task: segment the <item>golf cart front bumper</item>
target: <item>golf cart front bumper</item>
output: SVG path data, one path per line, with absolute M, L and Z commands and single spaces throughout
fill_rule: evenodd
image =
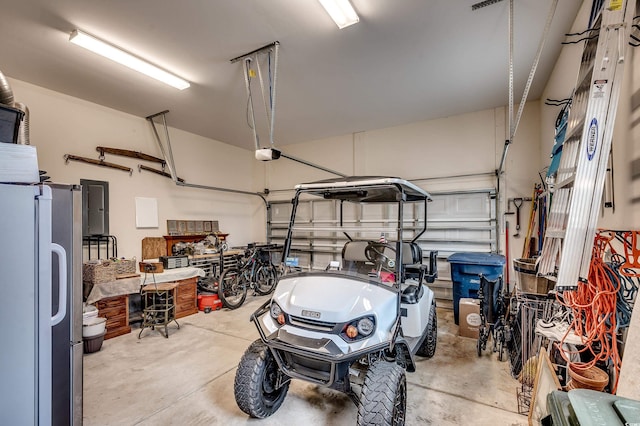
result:
M 390 342 L 383 342 L 372 345 L 366 346 L 358 350 L 343 351 L 330 336 L 318 333 L 318 339 L 290 333 L 285 326 L 277 328 L 273 331 L 269 331 L 260 318 L 268 313 L 271 300 L 267 302 L 251 315 L 251 320 L 255 323 L 262 340 L 271 350 L 282 372 L 292 378 L 296 378 L 324 386 L 331 387 L 336 387 L 348 373 L 350 364 L 368 354 L 381 351 L 390 347 Z M 265 319 L 273 322 L 270 316 Z

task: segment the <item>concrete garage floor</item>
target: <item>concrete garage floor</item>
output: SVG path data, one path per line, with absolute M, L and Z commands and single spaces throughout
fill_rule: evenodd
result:
M 343 394 L 297 380 L 293 381 L 283 405 L 273 416 L 263 420 L 251 419 L 236 406 L 233 394 L 233 385 L 237 364 L 246 349 L 259 335 L 248 317 L 267 297 L 249 297 L 244 305 L 235 311 L 221 310 L 208 314 L 200 313 L 180 319 L 180 330 L 173 322 L 169 327 L 169 339 L 164 338 L 158 331 L 146 329 L 138 340 L 139 328 L 134 326 L 132 333 L 105 341 L 100 351 L 84 355 L 84 425 L 261 425 L 355 425 L 357 412 L 355 405 Z M 408 402 L 407 425 L 527 425 L 527 417 L 517 414 L 516 390 L 520 384 L 510 376 L 508 362 L 499 362 L 496 355 L 486 351 L 481 358 L 477 358 L 474 339 L 458 337 L 450 302 L 439 301 L 438 315 L 439 327 L 436 355 L 430 360 L 419 358 L 417 372 L 407 374 Z

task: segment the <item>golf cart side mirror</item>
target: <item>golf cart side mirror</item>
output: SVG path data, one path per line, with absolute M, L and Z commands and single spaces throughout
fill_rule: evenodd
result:
M 426 281 L 429 283 L 433 283 L 438 276 L 437 263 L 438 250 L 435 251 L 431 251 L 429 257 L 429 269 L 426 277 Z

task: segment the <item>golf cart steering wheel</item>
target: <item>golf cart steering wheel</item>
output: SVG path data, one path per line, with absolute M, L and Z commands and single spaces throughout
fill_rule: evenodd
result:
M 396 250 L 394 246 L 388 243 L 384 243 L 372 241 L 369 241 L 365 249 L 365 258 L 376 265 L 381 265 L 382 269 L 389 272 L 395 272 L 395 267 L 396 261 L 395 256 Z M 393 257 L 390 257 L 384 253 L 386 248 L 393 252 Z

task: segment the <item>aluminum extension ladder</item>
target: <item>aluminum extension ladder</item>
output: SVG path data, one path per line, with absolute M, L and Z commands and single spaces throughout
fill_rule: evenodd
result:
M 622 79 L 625 57 L 636 1 L 632 0 L 629 6 L 627 0 L 607 0 L 596 18 L 587 34 L 566 135 L 559 167 L 555 181 L 550 186 L 553 196 L 550 207 L 548 223 L 538 267 L 538 274 L 556 280 L 556 291 L 571 290 L 587 279 L 611 146 L 612 136 Z

